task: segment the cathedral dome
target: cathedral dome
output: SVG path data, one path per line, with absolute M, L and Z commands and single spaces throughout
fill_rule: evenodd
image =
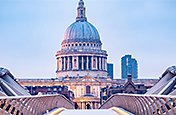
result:
M 92 24 L 86 21 L 76 21 L 67 28 L 64 35 L 64 39 L 63 42 L 96 42 L 101 43 L 98 31 L 97 30 Z
M 64 36 L 64 40 L 63 38 L 62 44 L 66 43 L 75 42 L 88 42 L 101 43 L 98 31 L 97 30 L 92 24 L 88 22 L 86 17 L 84 4 L 85 3 L 81 0 L 80 1 L 77 8 L 77 13 L 76 22 L 72 23 L 66 30 Z
M 76 21 L 73 23 L 66 29 L 63 40 L 61 44 L 61 50 L 57 51 L 56 57 L 57 59 L 57 69 L 56 73 L 59 78 L 67 77 L 80 78 L 88 75 L 94 77 L 107 77 L 107 52 L 104 50 L 102 50 L 102 45 L 99 34 L 97 30 L 92 24 L 87 21 L 86 13 L 83 0 L 79 0 L 78 6 L 77 9 L 77 14 Z

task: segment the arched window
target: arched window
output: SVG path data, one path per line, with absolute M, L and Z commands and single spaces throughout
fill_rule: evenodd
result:
M 86 94 L 90 94 L 90 86 L 86 86 Z

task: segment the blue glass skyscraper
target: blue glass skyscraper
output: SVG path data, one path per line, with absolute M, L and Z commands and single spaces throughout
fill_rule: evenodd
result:
M 109 63 L 107 63 L 107 69 L 108 77 L 109 75 L 112 80 L 113 78 L 113 64 Z
M 129 74 L 132 75 L 132 79 L 137 79 L 138 77 L 138 65 L 136 59 L 132 58 L 132 56 L 130 55 L 126 55 L 122 57 L 121 60 L 121 73 L 122 79 L 127 79 Z

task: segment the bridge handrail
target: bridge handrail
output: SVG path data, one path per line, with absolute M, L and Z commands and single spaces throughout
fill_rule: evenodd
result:
M 109 98 L 108 98 L 106 102 L 101 105 L 100 109 L 107 109 L 113 107 L 119 107 L 124 108 L 124 109 L 129 111 L 135 114 L 145 115 L 146 114 L 163 113 L 170 114 L 176 114 L 176 96 L 166 95 L 149 95 L 131 94 L 116 94 L 114 95 L 113 95 Z
M 30 114 L 43 114 L 55 108 L 66 107 L 64 108 L 70 109 L 74 109 L 74 104 L 68 99 L 65 96 L 58 94 L 54 95 L 44 95 L 26 96 L 16 96 L 0 97 L 0 114 L 7 114 L 5 113 L 12 114 L 25 114 L 23 115 Z

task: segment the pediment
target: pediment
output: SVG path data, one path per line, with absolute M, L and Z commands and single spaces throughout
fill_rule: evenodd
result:
M 95 78 L 90 76 L 86 76 L 84 77 L 80 79 L 79 78 L 79 82 L 98 82 L 100 81 Z

